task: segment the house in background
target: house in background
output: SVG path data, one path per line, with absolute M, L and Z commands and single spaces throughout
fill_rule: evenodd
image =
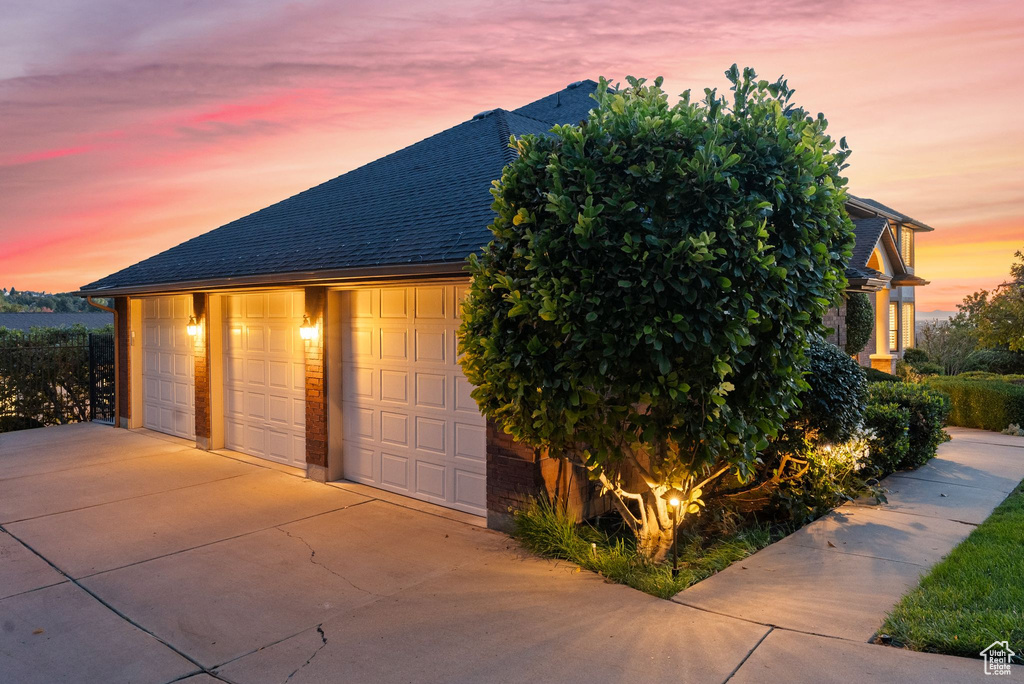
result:
M 929 283 L 914 274 L 916 234 L 934 229 L 875 200 L 850 196 L 846 208 L 854 224 L 856 236 L 854 251 L 847 269 L 848 291 L 867 294 L 875 314 L 875 322 L 870 339 L 858 356 L 859 364 L 890 373 L 906 349 L 913 347 L 916 325 L 915 288 Z M 845 345 L 845 306 L 831 312 L 824 322 L 834 330 L 831 340 L 841 347 Z
M 114 297 L 117 333 L 117 423 L 124 428 L 144 427 L 191 440 L 203 449 L 228 449 L 292 466 L 319 481 L 346 479 L 483 517 L 491 527 L 508 527 L 511 509 L 541 491 L 561 498 L 585 518 L 601 505 L 584 473 L 513 441 L 481 416 L 455 356 L 459 303 L 468 286 L 464 258 L 491 240 L 491 183 L 515 154 L 507 145 L 510 134 L 542 134 L 558 123 L 576 123 L 588 117 L 597 83 L 584 80 L 515 110 L 495 109 L 83 287 L 80 295 Z M 902 290 L 914 283 L 891 230 L 913 223 L 865 200 L 851 200 L 851 212 L 862 212 L 868 250 L 851 286 L 904 302 Z M 834 314 L 841 335 L 842 310 Z

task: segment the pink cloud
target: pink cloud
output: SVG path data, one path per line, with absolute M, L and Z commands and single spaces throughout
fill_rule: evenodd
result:
M 723 85 L 722 70 L 734 61 L 755 66 L 766 78 L 786 73 L 802 104 L 828 115 L 835 133 L 847 136 L 855 150 L 850 171 L 854 192 L 878 198 L 940 228 L 920 240 L 925 245 L 989 243 L 996 250 L 1023 224 L 1024 162 L 1013 152 L 1023 143 L 1016 124 L 1024 99 L 1019 89 L 1006 88 L 1024 52 L 1024 8 L 1002 0 L 955 5 L 923 1 L 842 3 L 778 0 L 765 3 L 579 2 L 368 1 L 251 3 L 235 0 L 213 3 L 91 3 L 88 9 L 65 0 L 20 7 L 0 29 L 0 123 L 10 144 L 0 165 L 0 271 L 18 287 L 71 289 L 461 121 L 486 108 L 517 106 L 584 77 L 665 74 L 670 91 Z M 953 264 L 937 251 L 930 276 L 938 287 Z M 979 278 L 985 275 L 988 247 L 969 259 Z
M 50 160 L 73 155 L 84 154 L 96 148 L 92 145 L 79 145 L 79 146 L 35 151 L 20 154 L 4 159 L 0 159 L 0 166 L 12 166 Z

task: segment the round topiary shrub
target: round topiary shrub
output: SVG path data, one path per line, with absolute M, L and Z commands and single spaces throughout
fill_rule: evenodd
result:
M 807 374 L 805 378 L 810 388 L 799 395 L 803 405 L 794 418 L 817 436 L 828 442 L 839 442 L 849 440 L 860 424 L 866 403 L 867 381 L 864 373 L 858 364 L 836 346 L 817 336 L 812 340 L 807 352 Z
M 861 352 L 871 336 L 875 318 L 873 309 L 867 295 L 863 293 L 851 293 L 848 297 L 846 304 L 846 317 L 847 337 L 845 349 L 849 355 L 855 355 Z
M 903 359 L 912 366 L 917 366 L 920 364 L 927 363 L 931 360 L 928 355 L 924 350 L 916 348 L 905 349 Z

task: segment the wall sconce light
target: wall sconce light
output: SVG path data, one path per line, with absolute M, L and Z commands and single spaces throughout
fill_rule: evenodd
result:
M 187 332 L 189 336 L 194 337 L 198 335 L 200 330 L 200 326 L 195 317 L 195 316 L 190 315 L 187 326 Z
M 314 340 L 317 336 L 317 326 L 309 320 L 308 315 L 304 315 L 302 323 L 299 329 L 300 337 L 304 340 Z

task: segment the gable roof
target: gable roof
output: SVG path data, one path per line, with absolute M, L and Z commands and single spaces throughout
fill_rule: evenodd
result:
M 872 214 L 880 214 L 897 222 L 906 224 L 915 229 L 925 232 L 931 232 L 935 229 L 917 220 L 874 199 L 848 195 L 849 202 L 854 205 L 861 205 L 859 208 L 863 209 Z
M 855 243 L 852 255 L 845 274 L 849 280 L 862 279 L 875 279 L 888 280 L 889 276 L 867 266 L 873 252 L 888 224 L 884 217 L 876 217 L 852 219 L 855 230 Z
M 150 286 L 232 279 L 273 274 L 297 274 L 393 265 L 459 263 L 492 239 L 488 226 L 492 220 L 490 186 L 516 154 L 508 145 L 509 135 L 544 134 L 556 123 L 576 123 L 589 112 L 596 83 L 588 79 L 512 111 L 492 110 L 275 204 L 213 230 L 81 288 L 83 294 Z

